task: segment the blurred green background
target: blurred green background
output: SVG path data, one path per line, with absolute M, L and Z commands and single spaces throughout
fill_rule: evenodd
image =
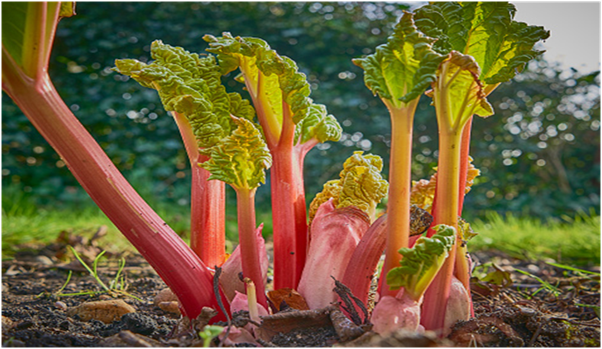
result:
M 143 88 L 134 81 L 111 71 L 115 59 L 130 58 L 147 61 L 151 42 L 157 39 L 174 46 L 181 46 L 192 52 L 203 52 L 207 46 L 201 37 L 205 34 L 220 35 L 224 30 L 236 35 L 262 37 L 279 53 L 295 60 L 310 82 L 314 101 L 324 104 L 343 126 L 344 134 L 340 142 L 318 145 L 307 157 L 305 171 L 308 201 L 329 180 L 337 176 L 344 160 L 356 150 L 362 150 L 388 158 L 390 137 L 388 112 L 380 100 L 372 95 L 363 82 L 363 71 L 351 63 L 351 59 L 372 53 L 376 46 L 384 42 L 406 5 L 381 2 L 341 3 L 255 2 L 192 3 L 188 2 L 84 3 L 77 4 L 77 16 L 62 20 L 59 25 L 50 65 L 50 74 L 61 96 L 137 190 L 182 234 L 186 234 L 190 186 L 190 169 L 174 120 L 165 112 L 155 91 Z M 486 226 L 495 212 L 496 217 L 522 217 L 550 223 L 573 223 L 576 218 L 595 219 L 599 230 L 600 179 L 600 121 L 598 72 L 587 75 L 561 70 L 554 64 L 539 60 L 531 62 L 525 71 L 512 81 L 499 87 L 489 98 L 497 114 L 491 117 L 475 120 L 472 135 L 472 153 L 474 163 L 482 172 L 466 199 L 465 218 Z M 94 205 L 60 159 L 7 96 L 2 94 L 2 163 L 3 217 L 30 216 L 56 211 L 95 212 Z M 422 97 L 415 120 L 413 180 L 430 177 L 437 160 L 437 127 L 433 108 L 428 98 Z M 258 211 L 269 212 L 269 184 L 258 191 Z M 27 222 L 8 221 L 3 227 L 5 235 L 24 230 Z M 232 82 L 226 86 L 231 91 L 241 91 L 242 85 Z M 234 194 L 229 191 L 229 204 L 234 205 Z M 229 208 L 228 215 L 234 220 L 235 210 Z M 269 220 L 269 213 L 264 213 L 258 219 Z

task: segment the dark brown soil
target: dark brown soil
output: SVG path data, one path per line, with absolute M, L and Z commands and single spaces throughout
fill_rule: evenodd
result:
M 306 325 L 259 341 L 263 346 L 292 347 L 319 347 L 336 345 L 357 346 L 524 346 L 567 347 L 600 346 L 600 331 L 599 310 L 600 302 L 599 275 L 579 273 L 552 266 L 542 261 L 526 261 L 513 259 L 498 252 L 474 253 L 475 265 L 494 262 L 489 268 L 481 267 L 481 280 L 474 278 L 473 293 L 475 318 L 457 325 L 447 339 L 437 339 L 429 333 L 422 334 L 399 332 L 384 339 L 368 330 L 359 338 L 342 342 L 331 322 L 315 327 Z M 77 262 L 68 264 L 56 257 L 67 258 L 64 244 L 57 243 L 49 246 L 24 246 L 13 258 L 2 262 L 2 346 L 58 346 L 62 347 L 135 346 L 193 346 L 201 343 L 198 338 L 177 337 L 178 316 L 164 311 L 152 304 L 154 296 L 165 287 L 164 283 L 140 256 L 133 254 L 124 255 L 127 262 L 124 272 L 128 287 L 125 292 L 140 299 L 114 294 L 135 308 L 136 312 L 124 315 L 120 320 L 108 324 L 95 320 L 83 321 L 77 316 L 67 316 L 68 310 L 86 302 L 113 298 L 101 290 L 96 281 Z M 99 266 L 99 273 L 105 284 L 113 278 L 118 269 L 118 256 L 107 254 L 109 258 L 103 258 Z M 67 280 L 68 270 L 73 270 L 73 276 L 62 292 L 69 293 L 97 291 L 97 294 L 57 297 L 57 293 Z M 79 248 L 80 254 L 93 256 L 101 250 L 89 241 L 83 241 Z M 531 273 L 526 276 L 517 269 Z

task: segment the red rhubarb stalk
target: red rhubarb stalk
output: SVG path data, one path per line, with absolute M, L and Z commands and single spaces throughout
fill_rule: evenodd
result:
M 286 287 L 296 288 L 301 277 L 302 267 L 305 263 L 307 246 L 307 224 L 304 189 L 298 167 L 299 162 L 296 158 L 293 146 L 295 126 L 290 115 L 290 106 L 284 102 L 282 107 L 284 112 L 282 129 L 277 144 L 268 144 L 274 161 L 271 173 L 271 183 L 272 201 L 274 252 L 274 285 L 275 289 Z M 261 121 L 265 119 L 259 116 L 259 120 L 265 130 L 267 123 Z
M 206 265 L 210 267 L 221 266 L 225 259 L 225 184 L 220 181 L 207 181 L 211 173 L 197 165 L 209 158 L 199 154 L 197 141 L 189 121 L 182 113 L 172 112 L 182 138 L 191 165 L 191 209 L 190 246 Z
M 169 286 L 180 301 L 186 316 L 194 319 L 205 305 L 219 310 L 213 290 L 212 276 L 200 259 L 162 219 L 146 204 L 116 168 L 112 162 L 62 100 L 45 72 L 33 79 L 26 75 L 16 64 L 8 52 L 3 47 L 3 89 L 21 109 L 36 128 L 61 157 L 78 181 L 98 206 L 143 256 Z
M 81 185 L 99 207 L 159 274 L 179 299 L 186 316 L 195 318 L 205 305 L 219 310 L 213 289 L 212 276 L 203 263 L 166 223 L 150 208 L 125 179 L 97 143 L 61 99 L 47 73 L 48 61 L 59 16 L 70 16 L 74 14 L 72 3 L 14 3 L 2 5 L 10 25 L 3 33 L 2 60 L 2 88 L 21 109 L 40 133 L 58 153 Z M 9 15 L 13 11 L 20 15 Z M 11 40 L 4 39 L 11 35 Z M 218 318 L 225 318 L 223 313 Z
M 377 219 L 370 227 L 359 242 L 347 266 L 341 282 L 349 288 L 352 294 L 362 301 L 366 305 L 368 301 L 370 287 L 372 280 L 375 276 L 378 263 L 385 248 L 386 242 L 386 236 L 387 215 L 385 214 Z M 356 311 L 360 313 L 360 310 L 356 305 Z
M 231 185 L 237 194 L 238 233 L 243 276 L 251 279 L 258 290 L 257 301 L 267 309 L 267 301 L 264 291 L 263 275 L 261 266 L 264 259 L 259 255 L 261 243 L 256 233 L 255 196 L 257 187 L 265 181 L 265 170 L 271 166 L 271 158 L 262 135 L 253 122 L 246 119 L 232 117 L 237 127 L 230 135 L 222 139 L 212 147 L 201 151 L 202 154 L 209 156 L 209 160 L 200 164 L 212 174 L 209 180 L 220 180 Z

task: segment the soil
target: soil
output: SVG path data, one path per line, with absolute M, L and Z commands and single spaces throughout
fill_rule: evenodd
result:
M 399 331 L 384 338 L 372 332 L 369 325 L 357 326 L 344 317 L 342 323 L 333 319 L 341 314 L 336 306 L 317 311 L 297 311 L 286 309 L 263 322 L 257 342 L 244 341 L 244 335 L 233 330 L 228 339 L 243 338 L 235 344 L 231 340 L 221 343 L 240 346 L 313 347 L 340 346 L 378 347 L 391 346 L 490 346 L 565 347 L 600 346 L 600 284 L 599 275 L 572 271 L 550 265 L 545 261 L 529 261 L 514 259 L 497 251 L 477 252 L 472 256 L 480 278 L 473 278 L 472 290 L 475 318 L 457 324 L 448 338 L 440 339 L 430 332 L 414 333 Z M 64 234 L 52 245 L 22 245 L 13 258 L 2 262 L 2 346 L 38 347 L 43 346 L 78 347 L 149 346 L 202 346 L 203 342 L 190 328 L 202 328 L 206 322 L 186 323 L 179 319 L 179 315 L 165 311 L 152 303 L 155 297 L 166 285 L 139 255 L 132 253 L 123 254 L 105 253 L 99 264 L 98 273 L 107 286 L 116 276 L 121 256 L 126 259 L 126 265 L 122 272 L 127 289 L 110 294 L 102 291 L 97 281 L 86 272 L 77 260 L 68 263 L 67 245 L 75 246 L 80 256 L 89 262 L 101 251 L 96 238 L 89 239 Z M 82 304 L 93 301 L 112 300 L 119 298 L 136 309 L 107 323 L 93 319 L 84 322 L 84 316 L 72 311 Z M 248 313 L 235 314 L 235 322 L 248 322 Z M 57 296 L 61 293 L 90 293 L 81 295 Z M 589 270 L 599 274 L 599 266 Z M 66 285 L 70 270 L 73 274 Z M 216 338 L 211 345 L 220 344 Z

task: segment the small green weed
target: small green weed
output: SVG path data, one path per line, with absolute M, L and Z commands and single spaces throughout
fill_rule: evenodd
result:
M 199 336 L 203 339 L 203 347 L 210 347 L 211 341 L 222 333 L 224 329 L 224 327 L 215 325 L 206 325 L 203 329 L 203 330 L 199 332 Z
M 126 282 L 125 277 L 122 273 L 126 264 L 124 257 L 120 260 L 118 270 L 114 278 L 110 281 L 108 287 L 100 277 L 97 270 L 98 264 L 101 258 L 105 253 L 107 251 L 103 251 L 97 255 L 93 262 L 91 267 L 83 260 L 73 247 L 69 246 L 70 249 L 76 258 L 81 264 L 96 281 L 103 291 L 85 291 L 73 293 L 63 293 L 63 291 L 71 280 L 72 271 L 70 270 L 66 281 L 57 292 L 53 293 L 54 296 L 59 297 L 86 295 L 108 294 L 114 297 L 120 295 L 129 297 L 141 301 L 141 299 L 128 293 L 127 288 L 128 286 Z

